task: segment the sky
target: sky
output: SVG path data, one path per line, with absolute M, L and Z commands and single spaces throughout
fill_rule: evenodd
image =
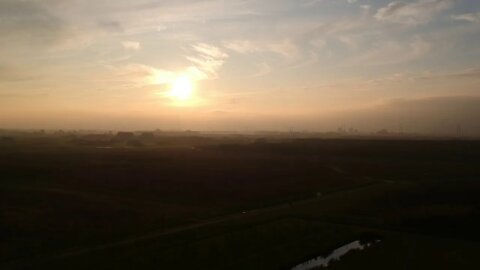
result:
M 476 118 L 480 109 L 480 0 L 265 0 L 259 1 L 237 0 L 0 0 L 0 128 L 127 129 L 144 129 L 251 130 L 301 130 L 324 131 L 346 126 L 368 131 L 384 128 L 415 132 L 453 132 L 459 124 L 472 134 L 480 134 L 480 127 Z M 173 89 L 179 86 L 187 93 L 181 98 Z

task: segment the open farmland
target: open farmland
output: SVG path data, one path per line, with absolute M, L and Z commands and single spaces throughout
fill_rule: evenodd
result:
M 480 248 L 480 199 L 480 143 L 475 141 L 393 140 L 363 139 L 263 139 L 193 135 L 189 136 L 137 139 L 141 143 L 131 144 L 107 140 L 108 144 L 85 144 L 76 139 L 55 136 L 21 137 L 0 144 L 1 205 L 0 212 L 1 251 L 0 264 L 7 269 L 133 269 L 190 269 L 195 267 L 214 269 L 287 269 L 310 258 L 326 254 L 343 244 L 356 240 L 374 239 L 380 241 L 367 250 L 352 252 L 330 266 L 334 270 L 360 265 L 374 269 L 425 269 L 426 265 L 436 265 L 435 269 L 452 269 L 457 264 L 465 269 L 480 265 L 475 256 Z

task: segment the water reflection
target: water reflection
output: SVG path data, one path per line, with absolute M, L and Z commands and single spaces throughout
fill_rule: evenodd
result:
M 349 252 L 353 250 L 362 250 L 369 247 L 374 243 L 381 242 L 378 240 L 371 242 L 363 244 L 358 240 L 347 244 L 336 249 L 330 254 L 326 257 L 319 256 L 315 258 L 302 263 L 291 268 L 293 270 L 306 270 L 316 268 L 324 267 L 328 267 L 329 262 L 339 260 L 343 256 Z

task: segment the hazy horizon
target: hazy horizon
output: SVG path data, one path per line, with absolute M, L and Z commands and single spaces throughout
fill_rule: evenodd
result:
M 83 129 L 124 130 L 163 129 L 244 131 L 249 130 L 297 130 L 326 131 L 344 127 L 370 132 L 385 128 L 394 131 L 435 134 L 455 134 L 460 126 L 464 135 L 480 135 L 480 125 L 477 119 L 480 114 L 480 46 L 480 2 L 464 0 L 415 0 L 405 1 L 338 0 L 264 1 L 190 0 L 176 1 L 130 0 L 108 1 L 52 0 L 0 0 L 0 39 L 3 45 L 0 55 L 0 128 Z

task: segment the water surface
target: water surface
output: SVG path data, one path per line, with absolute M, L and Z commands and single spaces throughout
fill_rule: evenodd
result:
M 379 242 L 379 240 L 372 242 L 363 244 L 358 240 L 353 242 L 352 242 L 342 246 L 332 251 L 329 255 L 325 257 L 319 256 L 304 262 L 293 267 L 292 270 L 307 270 L 315 268 L 328 267 L 330 262 L 340 260 L 340 258 L 349 252 L 353 250 L 363 250 L 369 247 L 374 243 Z

